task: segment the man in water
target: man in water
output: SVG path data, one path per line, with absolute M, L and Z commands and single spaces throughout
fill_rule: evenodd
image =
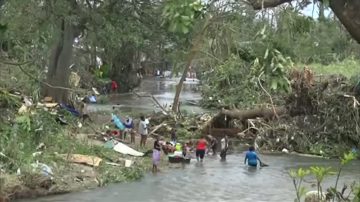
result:
M 148 132 L 148 126 L 147 128 L 148 123 L 143 115 L 142 117 L 141 115 L 140 120 L 138 132 L 140 133 L 141 137 L 140 143 L 140 147 L 144 147 L 146 144 Z
M 226 134 L 221 140 L 221 151 L 220 156 L 222 161 L 225 161 L 226 160 L 226 156 L 228 148 L 228 137 Z
M 201 139 L 198 140 L 196 148 L 196 156 L 198 163 L 200 159 L 200 162 L 204 162 L 203 161 L 205 154 L 206 149 L 208 144 L 204 136 L 202 136 Z
M 210 144 L 210 148 L 212 151 L 214 156 L 216 155 L 218 140 L 214 137 L 211 135 L 206 136 L 208 137 Z M 210 151 L 209 149 L 208 152 Z
M 259 161 L 261 165 L 261 163 L 262 163 L 260 159 L 257 155 L 255 151 L 255 150 L 254 146 L 250 146 L 249 149 L 249 150 L 246 154 L 244 162 L 245 165 L 247 162 L 247 165 L 253 167 L 257 167 L 257 161 Z

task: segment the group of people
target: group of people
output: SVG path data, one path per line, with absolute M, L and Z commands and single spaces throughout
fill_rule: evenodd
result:
M 178 142 L 176 134 L 176 129 L 172 129 L 170 133 L 170 142 L 167 142 L 159 138 L 161 137 L 156 136 L 153 147 L 153 153 L 152 157 L 153 161 L 153 172 L 157 172 L 160 161 L 161 155 L 161 151 L 163 150 L 165 154 L 177 152 L 182 152 L 183 158 L 190 158 L 190 154 L 195 150 L 195 155 L 198 162 L 203 162 L 204 158 L 212 152 L 212 155 L 217 155 L 218 148 L 218 140 L 214 137 L 210 135 L 203 136 L 195 142 L 191 140 L 187 142 L 182 143 Z M 125 141 L 127 134 L 131 134 L 131 143 L 135 143 L 135 135 L 134 124 L 132 119 L 128 116 L 123 120 L 116 116 L 117 115 L 112 115 L 112 121 L 118 129 L 122 132 L 121 136 Z M 142 116 L 141 116 L 137 131 L 141 138 L 140 141 L 140 146 L 145 147 L 147 141 L 149 125 L 149 120 Z M 255 147 L 251 146 L 246 154 L 244 163 L 252 167 L 257 167 L 259 161 L 261 165 L 262 163 L 255 151 Z M 226 157 L 229 147 L 229 139 L 226 134 L 220 141 L 220 156 L 222 161 L 226 161 Z
M 174 144 L 177 139 L 176 135 L 175 130 L 171 130 L 171 143 L 162 141 L 158 136 L 154 142 L 153 155 L 153 172 L 157 172 L 158 168 L 157 169 L 159 162 L 160 164 L 161 148 L 165 154 L 172 152 L 182 152 L 183 157 L 189 157 L 189 154 L 195 149 L 196 160 L 202 163 L 207 153 L 208 155 L 211 150 L 214 156 L 216 154 L 218 141 L 212 135 L 202 136 L 194 145 L 192 140 L 182 144 L 178 142 Z M 257 167 L 259 162 L 261 166 L 263 164 L 255 151 L 255 148 L 251 145 L 246 153 L 244 163 L 251 167 Z M 220 156 L 222 161 L 226 161 L 226 156 L 229 146 L 229 139 L 226 134 L 221 140 L 221 147 Z
M 205 154 L 209 154 L 210 151 L 212 151 L 212 154 L 215 155 L 217 154 L 217 149 L 218 143 L 217 139 L 210 135 L 205 136 L 207 137 L 203 136 L 197 141 L 196 148 L 196 160 L 202 162 L 205 156 Z M 221 140 L 221 147 L 220 156 L 222 161 L 226 160 L 226 156 L 229 146 L 229 140 L 227 135 L 225 135 Z M 209 150 L 208 148 L 209 146 Z
M 114 131 L 124 140 L 126 140 L 127 135 L 130 134 L 131 140 L 130 138 L 130 143 L 134 144 L 135 142 L 135 137 L 136 133 L 134 123 L 132 118 L 128 116 L 124 119 L 119 118 L 116 114 L 112 114 L 111 122 L 113 123 L 118 130 L 119 131 Z M 141 137 L 140 142 L 140 146 L 143 147 L 145 146 L 147 141 L 148 131 L 149 120 L 144 117 L 145 116 L 140 116 L 140 120 L 137 132 L 139 133 Z

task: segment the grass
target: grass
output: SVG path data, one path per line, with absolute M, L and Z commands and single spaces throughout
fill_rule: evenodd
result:
M 327 65 L 316 63 L 308 65 L 302 65 L 304 64 L 295 65 L 299 68 L 303 68 L 305 66 L 309 67 L 312 70 L 318 75 L 321 74 L 325 75 L 340 74 L 345 76 L 349 78 L 360 75 L 360 61 L 357 60 L 353 58 L 348 58 L 344 60 L 343 61 L 334 63 Z

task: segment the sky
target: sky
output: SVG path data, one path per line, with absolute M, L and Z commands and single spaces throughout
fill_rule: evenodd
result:
M 315 5 L 314 7 L 314 4 L 311 4 L 309 5 L 303 9 L 302 13 L 307 16 L 309 16 L 314 18 L 318 18 L 319 12 L 319 10 L 317 6 Z M 325 17 L 329 16 L 330 12 L 329 8 L 328 10 L 327 8 L 325 11 Z

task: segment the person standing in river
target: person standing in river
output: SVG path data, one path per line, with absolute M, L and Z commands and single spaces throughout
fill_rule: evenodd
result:
M 206 152 L 207 146 L 208 144 L 205 138 L 205 136 L 203 136 L 198 140 L 196 148 L 196 157 L 198 162 L 203 162 L 204 157 Z
M 222 161 L 225 161 L 226 160 L 226 156 L 228 148 L 228 144 L 229 142 L 228 137 L 226 134 L 221 140 L 221 151 L 220 156 Z
M 158 166 L 160 162 L 161 156 L 161 146 L 159 141 L 159 137 L 157 135 L 156 137 L 153 148 L 153 156 L 152 154 L 153 167 L 152 171 L 153 173 L 157 173 L 158 171 Z
M 148 128 L 147 126 L 148 124 L 144 116 L 141 116 L 140 119 L 138 132 L 139 132 L 141 137 L 140 142 L 140 147 L 145 147 L 147 139 L 148 132 Z
M 216 138 L 211 135 L 206 136 L 208 137 L 210 143 L 210 147 L 209 147 L 212 151 L 213 152 L 213 156 L 215 156 L 217 151 L 217 147 L 218 141 Z M 210 150 L 207 151 L 210 152 Z
M 256 153 L 255 150 L 254 146 L 250 146 L 248 152 L 247 152 L 245 157 L 244 164 L 248 164 L 246 165 L 253 167 L 257 167 L 257 161 L 259 161 L 261 166 L 262 163 L 260 159 Z

